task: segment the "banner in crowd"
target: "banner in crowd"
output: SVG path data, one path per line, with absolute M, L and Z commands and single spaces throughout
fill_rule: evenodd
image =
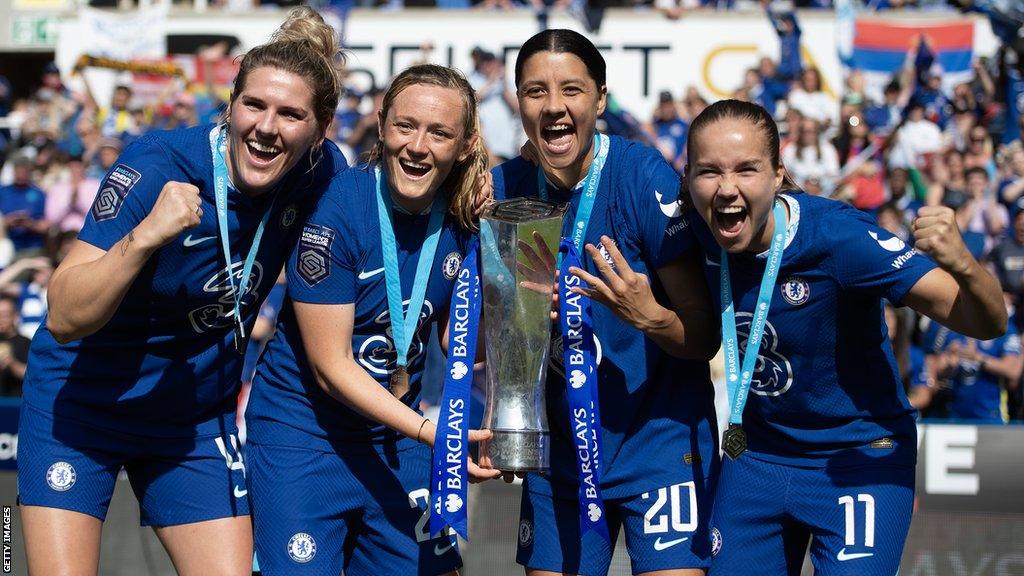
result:
M 710 100 L 729 96 L 741 85 L 746 69 L 756 66 L 760 56 L 778 57 L 779 40 L 763 12 L 693 12 L 674 22 L 654 12 L 609 10 L 598 33 L 589 35 L 608 62 L 608 87 L 625 109 L 642 119 L 650 118 L 660 91 L 667 90 L 680 99 L 687 87 L 694 86 Z M 415 62 L 426 60 L 456 67 L 467 73 L 472 71 L 470 52 L 476 46 L 505 58 L 508 87 L 513 85 L 513 63 L 520 45 L 540 28 L 532 11 L 493 12 L 487 11 L 392 11 L 353 10 L 346 24 L 347 69 L 351 80 L 361 89 L 384 86 L 395 73 Z M 215 36 L 234 35 L 243 51 L 266 41 L 284 17 L 284 11 L 248 15 L 215 14 L 175 15 L 164 22 L 166 35 Z M 842 90 L 842 71 L 837 53 L 837 26 L 833 12 L 801 11 L 798 15 L 801 27 L 804 63 L 821 70 L 827 92 L 834 95 Z M 95 23 L 74 18 L 62 21 L 56 59 L 60 68 L 68 70 L 80 53 L 91 52 Z M 992 55 L 998 46 L 986 18 L 973 16 L 962 21 L 973 30 L 971 51 L 978 55 Z M 884 22 L 914 27 L 949 21 L 949 17 L 907 12 L 889 17 Z M 552 16 L 548 25 L 584 31 L 578 21 L 561 12 Z M 162 42 L 164 37 L 142 23 L 122 27 L 144 30 L 151 43 Z
M 909 53 L 923 42 L 934 56 L 938 68 L 932 72 L 939 73 L 947 90 L 959 83 L 969 80 L 971 76 L 975 26 L 971 21 L 918 24 L 896 23 L 872 20 L 858 20 L 855 24 L 850 65 L 865 72 L 867 80 L 877 85 L 883 85 L 906 64 Z

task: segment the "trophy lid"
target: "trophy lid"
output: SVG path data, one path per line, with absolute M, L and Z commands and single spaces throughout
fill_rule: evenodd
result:
M 560 218 L 564 215 L 567 205 L 563 203 L 548 201 L 533 197 L 520 197 L 511 199 L 491 202 L 484 209 L 480 219 L 494 220 L 511 223 L 519 223 L 550 218 Z

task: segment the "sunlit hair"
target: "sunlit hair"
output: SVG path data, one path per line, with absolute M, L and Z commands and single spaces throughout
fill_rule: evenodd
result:
M 473 213 L 478 183 L 488 169 L 488 153 L 480 134 L 480 128 L 476 94 L 461 72 L 448 67 L 432 64 L 423 64 L 409 67 L 394 78 L 383 97 L 379 119 L 382 126 L 397 96 L 405 89 L 415 85 L 435 86 L 455 90 L 461 98 L 463 107 L 463 130 L 461 137 L 464 141 L 475 137 L 475 142 L 468 156 L 455 164 L 440 187 L 447 200 L 449 213 L 464 229 L 476 231 Z M 384 155 L 384 142 L 380 139 L 370 152 L 369 159 L 370 164 L 381 162 Z
M 336 32 L 316 11 L 307 6 L 291 9 L 285 21 L 272 36 L 269 42 L 251 49 L 241 58 L 239 71 L 235 80 L 231 97 L 231 103 L 244 91 L 249 74 L 257 68 L 272 67 L 292 73 L 304 79 L 310 85 L 313 112 L 320 138 L 324 136 L 336 110 L 342 85 L 336 65 L 342 57 Z
M 515 63 L 515 83 L 517 90 L 520 85 L 523 69 L 527 60 L 538 52 L 568 53 L 574 55 L 582 61 L 591 77 L 599 88 L 606 86 L 606 62 L 592 42 L 580 33 L 566 29 L 549 29 L 536 34 L 526 41 L 521 47 Z
M 726 119 L 730 119 L 748 122 L 760 131 L 765 141 L 765 153 L 769 159 L 772 167 L 775 171 L 781 166 L 780 151 L 780 138 L 777 124 L 769 113 L 759 104 L 730 99 L 715 102 L 704 109 L 691 123 L 687 139 L 687 150 L 691 152 L 700 149 L 694 144 L 707 127 Z M 784 172 L 784 178 L 778 192 L 800 190 L 788 172 Z M 688 178 L 684 176 L 682 180 L 683 192 L 680 196 L 680 202 L 688 207 L 691 201 L 687 183 Z

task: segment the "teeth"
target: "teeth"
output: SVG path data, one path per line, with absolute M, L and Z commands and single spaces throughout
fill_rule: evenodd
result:
M 726 214 L 736 214 L 742 212 L 744 208 L 737 206 L 727 206 L 725 207 L 721 207 L 717 209 L 718 212 Z
M 425 170 L 429 168 L 429 166 L 423 164 L 415 163 L 403 160 L 399 160 L 401 164 L 408 167 L 419 170 Z
M 568 131 L 572 128 L 568 125 L 554 125 L 545 127 L 545 130 L 551 132 L 555 132 Z
M 259 152 L 264 153 L 277 153 L 281 151 L 277 147 L 270 145 L 265 145 L 253 140 L 247 141 L 248 145 Z

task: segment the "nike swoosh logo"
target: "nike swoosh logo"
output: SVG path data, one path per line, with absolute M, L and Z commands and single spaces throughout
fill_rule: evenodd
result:
M 837 555 L 837 559 L 840 561 L 846 561 L 864 558 L 873 556 L 873 553 L 852 553 L 850 554 L 846 553 L 845 548 L 842 548 Z
M 210 236 L 193 239 L 189 234 L 184 240 L 183 244 L 186 248 L 195 246 L 203 242 L 216 238 L 216 236 Z
M 708 256 L 705 256 L 705 264 L 709 266 L 716 267 L 720 267 L 721 265 L 720 263 L 710 260 Z
M 233 490 L 234 496 L 237 498 L 241 498 L 247 495 L 247 489 L 240 488 L 240 487 L 236 485 Z
M 675 218 L 681 216 L 681 205 L 677 202 L 671 202 L 667 204 L 663 203 L 662 202 L 663 195 L 659 191 L 655 191 L 655 195 L 663 214 L 669 218 Z
M 654 549 L 657 551 L 661 551 L 686 541 L 689 539 L 688 537 L 662 542 L 659 536 L 654 543 Z
M 383 267 L 377 269 L 369 271 L 362 271 L 358 273 L 358 280 L 366 280 L 384 271 Z
M 448 540 L 444 546 L 440 544 L 435 545 L 434 550 L 434 554 L 437 556 L 441 556 L 451 550 L 454 546 L 454 542 Z

